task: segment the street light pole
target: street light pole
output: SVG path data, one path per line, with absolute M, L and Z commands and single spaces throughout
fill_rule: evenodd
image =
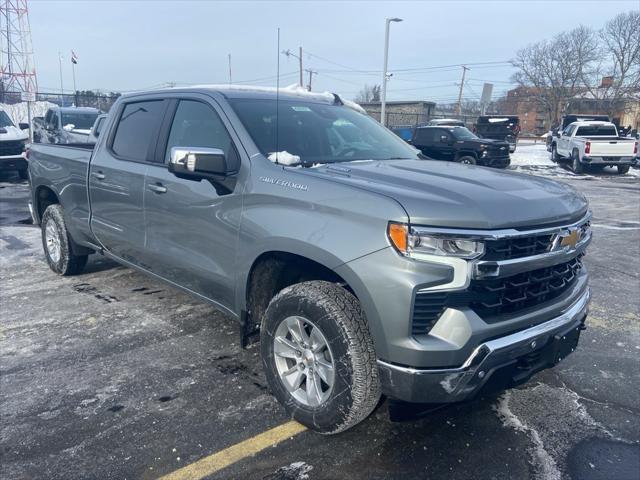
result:
M 403 20 L 399 18 L 387 18 L 385 24 L 385 36 L 384 55 L 383 76 L 382 80 L 381 103 L 381 116 L 380 121 L 383 126 L 386 126 L 386 90 L 387 76 L 388 58 L 389 38 L 390 22 L 400 22 Z

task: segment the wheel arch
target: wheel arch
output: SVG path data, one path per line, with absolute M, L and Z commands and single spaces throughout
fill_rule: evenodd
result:
M 58 193 L 50 186 L 46 185 L 39 185 L 34 191 L 34 212 L 37 222 L 40 223 L 45 210 L 49 205 L 56 204 L 61 204 Z

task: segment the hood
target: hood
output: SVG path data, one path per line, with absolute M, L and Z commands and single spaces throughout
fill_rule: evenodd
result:
M 15 126 L 11 125 L 12 126 L 7 126 L 0 128 L 0 141 L 19 140 L 25 140 L 29 137 L 28 132 L 20 129 Z
M 489 229 L 550 226 L 579 220 L 587 212 L 588 204 L 584 196 L 568 185 L 534 176 L 451 162 L 420 160 L 392 160 L 351 162 L 297 170 L 303 174 L 324 177 L 336 182 L 350 185 L 393 198 L 404 207 L 412 224 L 443 227 Z

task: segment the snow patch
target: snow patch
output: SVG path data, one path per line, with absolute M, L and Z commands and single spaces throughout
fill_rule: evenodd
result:
M 514 429 L 529 436 L 534 445 L 532 454 L 535 466 L 539 469 L 538 474 L 541 479 L 550 480 L 561 480 L 562 475 L 555 461 L 546 450 L 538 432 L 536 429 L 526 424 L 511 411 L 509 407 L 509 401 L 511 397 L 511 392 L 507 390 L 500 398 L 497 405 L 493 407 L 505 427 L 509 427 Z
M 274 478 L 283 478 L 289 480 L 309 480 L 309 473 L 314 467 L 302 461 L 297 461 L 299 462 L 294 462 L 287 466 L 282 467 L 277 470 L 275 474 Z
M 311 92 L 302 87 L 297 84 L 293 84 L 279 89 L 274 87 L 255 86 L 247 85 L 229 85 L 207 84 L 193 86 L 193 88 L 208 88 L 226 91 L 253 91 L 274 93 L 278 91 L 303 98 L 326 101 L 333 103 L 335 100 L 335 95 L 330 92 Z M 340 99 L 345 106 L 366 115 L 366 111 L 358 104 L 352 101 L 344 99 L 341 95 Z
M 273 152 L 269 154 L 268 159 L 272 162 L 284 165 L 294 165 L 300 163 L 300 157 L 296 155 L 291 154 L 285 150 L 280 152 Z

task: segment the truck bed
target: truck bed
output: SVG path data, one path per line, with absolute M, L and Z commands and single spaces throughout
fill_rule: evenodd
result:
M 35 198 L 46 193 L 46 189 L 52 190 L 65 206 L 65 220 L 68 228 L 73 238 L 93 242 L 93 237 L 89 228 L 89 202 L 87 184 L 89 165 L 94 146 L 93 144 L 80 143 L 63 145 L 47 144 L 32 144 L 29 153 L 29 168 L 32 185 L 39 185 L 42 192 L 35 192 Z M 39 219 L 43 212 L 37 212 Z M 38 208 L 36 203 L 33 208 Z

